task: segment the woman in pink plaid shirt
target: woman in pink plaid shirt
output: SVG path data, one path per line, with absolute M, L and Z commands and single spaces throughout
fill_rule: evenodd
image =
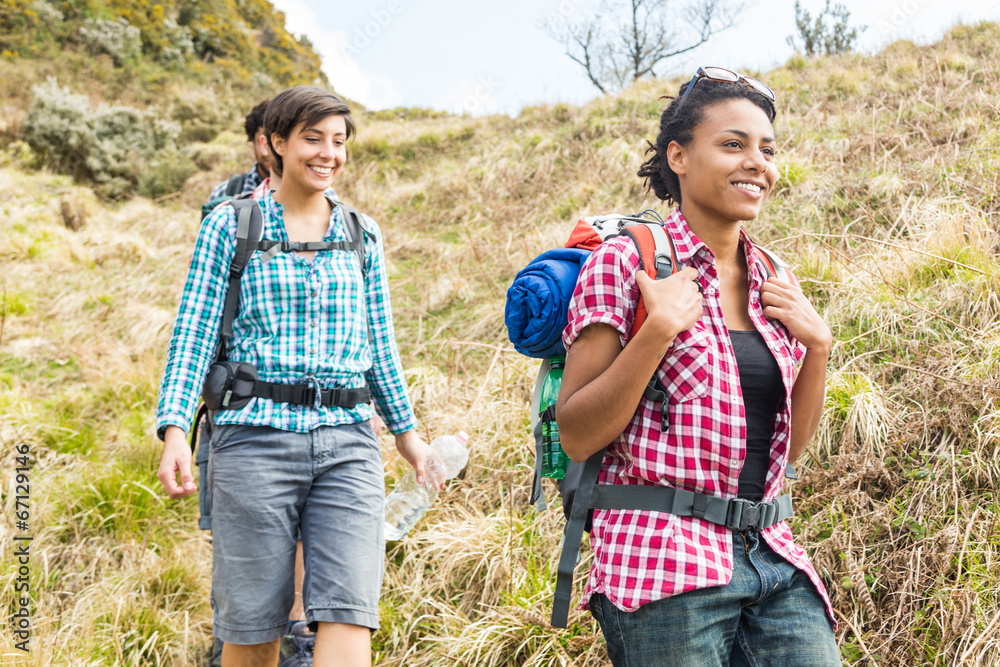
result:
M 599 620 L 615 667 L 766 665 L 824 667 L 840 664 L 828 594 L 802 548 L 795 545 L 785 519 L 790 513 L 790 500 L 780 497 L 786 466 L 798 457 L 818 425 L 823 405 L 826 367 L 832 343 L 832 333 L 795 283 L 770 277 L 742 225 L 755 219 L 777 182 L 774 93 L 757 80 L 719 68 L 701 68 L 664 110 L 652 155 L 639 171 L 659 199 L 678 205 L 664 223 L 683 269 L 659 282 L 641 272 L 636 248 L 624 237 L 606 243 L 594 252 L 580 276 L 563 339 L 568 350 L 557 414 L 562 444 L 573 460 L 582 461 L 608 445 L 597 483 L 662 487 L 671 499 L 679 489 L 695 501 L 673 511 L 595 509 L 590 540 L 594 557 L 582 605 Z M 666 406 L 643 395 L 654 372 L 667 392 Z M 630 341 L 632 322 L 640 293 L 649 313 L 643 326 Z

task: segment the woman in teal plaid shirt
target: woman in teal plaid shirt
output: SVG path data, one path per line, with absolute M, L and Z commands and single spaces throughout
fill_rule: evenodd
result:
M 380 448 L 368 422 L 373 414 L 367 402 L 341 406 L 320 400 L 333 392 L 322 391 L 309 406 L 254 396 L 244 406 L 217 412 L 206 483 L 211 484 L 213 528 L 213 621 L 216 635 L 225 642 L 223 666 L 276 665 L 278 644 L 292 603 L 292 582 L 297 533 L 301 530 L 306 572 L 303 592 L 307 619 L 316 633 L 315 665 L 370 665 L 370 631 L 378 628 L 378 599 L 384 559 L 382 508 L 384 493 Z M 417 479 L 441 486 L 444 481 L 427 466 L 429 448 L 417 434 L 394 336 L 381 236 L 375 221 L 365 216 L 364 273 L 355 252 L 336 248 L 252 254 L 242 278 L 239 305 L 226 351 L 228 360 L 254 365 L 262 381 L 276 385 L 307 385 L 322 390 L 370 387 L 372 400 L 395 439 L 397 449 L 416 469 Z M 355 131 L 348 107 L 334 95 L 313 87 L 300 86 L 283 92 L 270 103 L 265 122 L 281 185 L 260 199 L 264 240 L 291 243 L 351 241 L 342 208 L 323 195 L 346 162 L 346 142 Z M 219 335 L 231 261 L 236 247 L 236 212 L 224 204 L 207 217 L 199 234 L 170 345 L 157 409 L 157 428 L 165 446 L 158 475 L 170 498 L 184 497 L 195 492 L 186 435 Z

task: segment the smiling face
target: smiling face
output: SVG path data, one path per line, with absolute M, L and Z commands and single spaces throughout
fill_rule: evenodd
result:
M 775 161 L 776 146 L 773 128 L 766 114 L 758 106 L 746 99 L 733 99 L 716 103 L 705 110 L 705 115 L 685 147 L 675 141 L 668 146 L 667 155 L 671 169 L 677 174 L 682 195 L 681 211 L 687 219 L 719 224 L 729 224 L 756 218 L 764 202 L 774 187 L 778 176 Z
M 329 188 L 333 180 L 340 172 L 347 159 L 346 147 L 347 129 L 345 118 L 341 115 L 329 115 L 308 128 L 303 121 L 292 128 L 287 139 L 282 138 L 276 133 L 272 134 L 271 141 L 274 149 L 282 159 L 282 182 L 307 191 L 321 192 Z

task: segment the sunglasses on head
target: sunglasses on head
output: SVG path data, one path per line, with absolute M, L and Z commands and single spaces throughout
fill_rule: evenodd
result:
M 719 67 L 699 67 L 696 73 L 689 82 L 685 91 L 678 104 L 674 114 L 676 116 L 688 96 L 698 81 L 703 78 L 713 81 L 736 83 L 743 83 L 760 93 L 773 102 L 777 99 L 775 93 L 765 85 L 754 78 Z

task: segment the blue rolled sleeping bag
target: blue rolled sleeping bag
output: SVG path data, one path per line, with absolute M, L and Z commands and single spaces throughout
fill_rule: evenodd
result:
M 588 250 L 573 248 L 560 248 L 547 251 L 536 258 L 517 274 L 507 293 L 504 318 L 510 340 L 519 353 L 536 358 L 545 358 L 566 353 L 561 338 L 568 321 L 568 308 L 583 264 L 592 253 Z

